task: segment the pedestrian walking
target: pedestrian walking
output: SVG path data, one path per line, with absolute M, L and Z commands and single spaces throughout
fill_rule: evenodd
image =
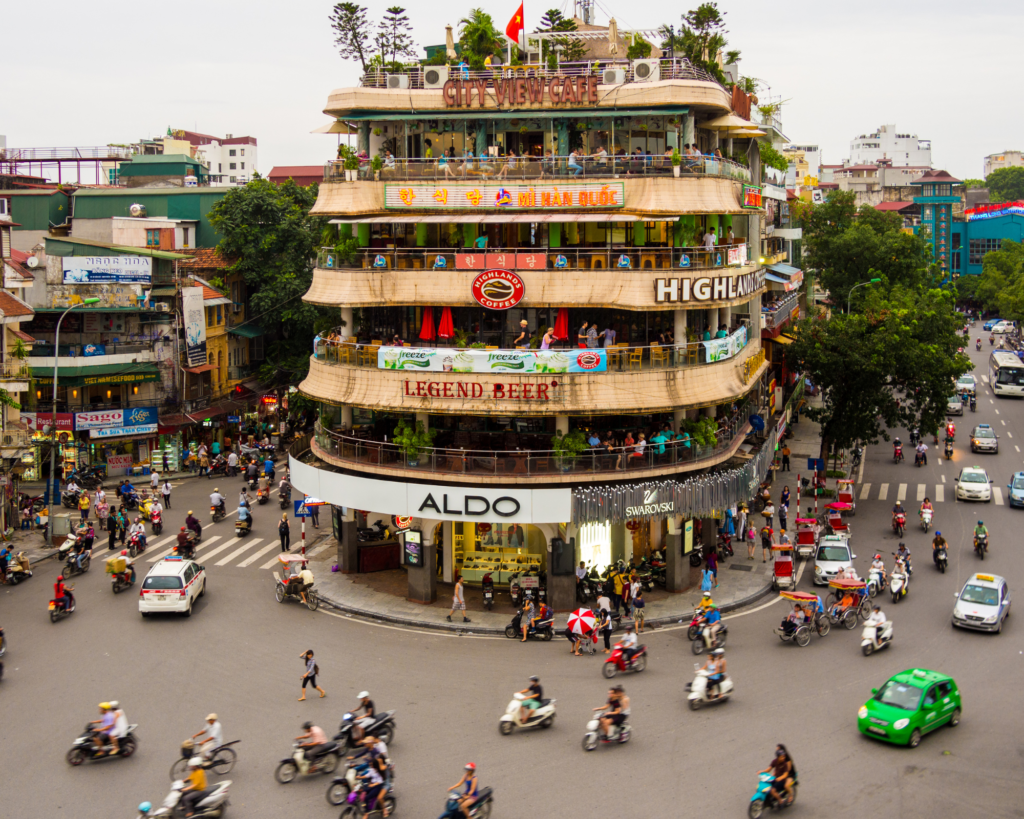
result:
M 91 506 L 91 500 L 87 492 L 83 490 L 79 498 L 78 503 L 80 512 L 81 520 L 83 524 L 88 520 L 89 511 Z
M 611 616 L 607 609 L 602 608 L 600 613 L 601 617 L 600 630 L 603 636 L 605 649 L 602 652 L 606 654 L 610 653 L 610 640 L 613 628 Z
M 780 531 L 784 533 L 787 529 L 787 523 L 788 507 L 785 505 L 780 505 L 778 512 L 780 521 Z
M 717 580 L 718 564 L 717 551 L 713 549 L 707 554 L 707 569 L 712 573 L 715 589 L 719 585 Z
M 457 575 L 453 595 L 453 601 L 452 608 L 446 619 L 450 622 L 455 611 L 460 610 L 463 612 L 463 622 L 467 623 L 472 621 L 466 616 L 466 606 L 464 596 L 462 575 Z
M 749 522 L 746 535 L 747 535 L 746 539 L 748 543 L 748 559 L 753 560 L 755 559 L 756 538 L 754 526 L 753 522 Z
M 162 456 L 162 462 L 163 472 L 168 474 L 169 470 L 169 462 L 168 451 L 165 449 Z
M 306 699 L 305 690 L 308 684 L 319 692 L 320 698 L 324 698 L 326 695 L 325 691 L 317 685 L 316 678 L 319 673 L 319 668 L 314 659 L 314 651 L 311 649 L 302 653 L 300 656 L 305 662 L 305 671 L 300 677 L 302 684 L 302 696 L 297 700 L 301 702 Z
M 767 562 L 767 559 L 771 553 L 773 531 L 770 526 L 766 525 L 761 530 L 761 543 L 763 555 L 763 563 Z
M 314 529 L 319 529 L 319 507 L 315 505 L 309 507 L 311 521 L 313 525 Z
M 701 591 L 705 593 L 710 593 L 713 583 L 713 575 L 709 569 L 705 567 L 702 571 Z
M 790 471 L 790 459 L 791 451 L 787 443 L 785 443 L 781 451 L 782 455 L 782 460 L 781 471 Z
M 645 615 L 644 616 L 645 602 L 643 599 L 642 589 L 637 591 L 633 601 L 633 615 L 637 628 L 637 633 L 643 633 L 644 629 Z
M 748 510 L 746 504 L 741 504 L 739 507 L 738 519 L 739 517 L 739 539 L 742 541 L 746 539 Z
M 282 519 L 278 526 L 278 529 L 281 542 L 281 552 L 288 552 L 290 549 L 290 525 L 289 525 L 287 513 L 282 513 Z
M 200 456 L 199 463 L 199 476 L 201 477 L 207 474 L 209 470 L 209 457 L 205 453 Z
M 770 499 L 765 506 L 761 513 L 765 519 L 765 523 L 768 527 L 772 525 L 775 512 L 775 508 Z
M 170 482 L 165 479 L 161 490 L 163 495 L 165 508 L 170 509 L 171 507 L 171 494 L 172 488 Z
M 108 534 L 108 550 L 115 550 L 116 526 L 116 515 L 112 514 L 108 516 L 106 521 Z

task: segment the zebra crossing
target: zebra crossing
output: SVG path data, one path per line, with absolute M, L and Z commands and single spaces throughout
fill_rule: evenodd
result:
M 196 559 L 207 566 L 246 568 L 258 563 L 255 568 L 262 570 L 268 570 L 279 564 L 280 544 L 276 539 L 267 542 L 265 538 L 247 536 L 242 538 L 232 537 L 225 539 L 219 535 L 205 537 L 196 549 Z M 176 544 L 177 534 L 159 539 L 150 538 L 147 550 L 140 558 L 140 562 L 155 563 L 171 555 Z M 307 557 L 313 558 L 331 548 L 333 543 L 330 539 L 307 551 Z M 298 554 L 299 545 L 293 545 L 291 554 Z M 214 562 L 210 562 L 216 557 L 220 558 Z M 259 562 L 269 556 L 263 563 Z
M 910 485 L 903 483 L 894 485 L 887 483 L 883 483 L 876 485 L 870 482 L 865 482 L 860 486 L 859 500 L 871 500 L 872 498 L 883 501 L 888 500 L 891 488 L 895 487 L 895 499 L 903 502 L 907 500 Z M 926 497 L 933 502 L 941 503 L 946 501 L 945 492 L 946 486 L 942 483 L 932 485 L 921 483 L 917 483 L 915 489 L 915 497 L 917 502 L 922 502 Z M 992 485 L 992 502 L 998 506 L 1005 505 L 1002 487 Z

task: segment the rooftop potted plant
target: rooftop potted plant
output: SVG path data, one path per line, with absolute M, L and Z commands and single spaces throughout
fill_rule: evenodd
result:
M 380 177 L 380 173 L 383 167 L 383 161 L 379 155 L 373 157 L 371 161 L 371 169 L 374 175 L 374 180 L 379 181 Z
M 402 450 L 409 466 L 418 466 L 423 450 L 433 447 L 437 431 L 432 429 L 424 429 L 423 423 L 418 421 L 411 425 L 402 419 L 394 430 L 393 442 Z
M 559 469 L 563 472 L 571 471 L 579 456 L 589 448 L 583 431 L 577 428 L 566 435 L 557 430 L 551 442 L 551 447 L 555 454 L 555 458 Z
M 466 349 L 469 345 L 469 335 L 466 330 L 459 328 L 455 328 L 453 332 L 455 347 L 458 349 Z
M 677 148 L 674 148 L 670 159 L 673 170 L 673 176 L 677 178 L 680 176 L 680 168 L 682 157 Z

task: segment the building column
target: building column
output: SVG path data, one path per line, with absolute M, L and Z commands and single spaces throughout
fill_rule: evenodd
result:
M 547 604 L 556 612 L 572 611 L 576 606 L 575 594 L 576 590 L 576 579 L 573 570 L 568 574 L 556 574 L 552 571 L 553 565 L 553 553 L 550 538 L 546 546 L 547 556 Z M 568 524 L 566 534 L 566 548 L 577 539 L 577 527 L 572 524 Z M 575 568 L 575 553 L 571 564 Z
M 675 338 L 676 344 L 685 344 L 687 337 L 687 310 L 678 309 L 674 311 L 674 328 L 673 332 Z
M 467 248 L 473 248 L 477 234 L 477 225 L 474 223 L 463 223 L 463 246 Z
M 557 143 L 558 149 L 555 154 L 560 157 L 567 157 L 569 153 L 569 124 L 567 119 L 562 119 L 558 121 L 557 130 Z
M 355 511 L 349 508 L 341 523 L 340 532 L 341 537 L 337 549 L 337 563 L 339 571 L 344 574 L 356 573 L 358 569 L 358 541 L 357 532 L 358 524 L 355 518 Z
M 726 325 L 727 330 L 731 327 L 732 317 L 732 306 L 723 306 L 720 310 L 720 322 Z
M 422 424 L 424 431 L 429 430 L 429 417 L 428 413 L 422 412 L 417 412 L 415 415 L 415 420 L 417 425 Z
M 706 406 L 700 409 L 700 413 L 706 417 L 714 418 L 716 415 L 716 408 L 713 404 L 712 406 Z
M 672 593 L 682 593 L 690 588 L 690 579 L 689 554 L 687 550 L 687 545 L 692 546 L 692 521 L 680 520 L 677 526 L 672 520 L 671 522 L 676 530 L 674 534 L 670 530 L 665 548 L 666 564 L 666 590 Z
M 454 583 L 453 575 L 452 558 L 454 547 L 454 534 L 452 521 L 444 521 L 443 525 L 442 544 L 434 544 L 440 547 L 438 550 L 438 557 L 441 561 L 442 567 L 442 580 L 446 583 Z
M 726 140 L 726 144 L 728 157 L 731 159 L 733 151 L 733 140 L 731 137 Z
M 416 247 L 425 247 L 427 244 L 427 225 L 424 223 L 416 223 Z
M 347 337 L 356 335 L 356 329 L 354 326 L 353 309 L 350 307 L 342 307 L 340 310 L 340 319 L 343 330 L 343 335 Z
M 626 541 L 630 536 L 627 528 L 624 522 L 610 524 L 610 558 L 613 563 L 620 559 L 625 561 L 626 553 Z
M 683 130 L 682 141 L 684 145 L 691 145 L 695 144 L 695 118 L 693 114 L 687 114 L 682 120 Z
M 708 311 L 708 326 L 707 328 L 710 332 L 711 337 L 714 338 L 720 323 L 719 319 L 720 313 L 719 308 L 710 308 Z
M 549 223 L 549 246 L 552 248 L 559 248 L 562 246 L 561 223 Z
M 475 152 L 478 157 L 487 155 L 487 131 L 486 120 L 476 120 L 476 148 Z
M 421 564 L 417 566 L 407 566 L 407 580 L 408 584 L 407 599 L 411 602 L 430 604 L 437 600 L 437 546 L 433 541 L 433 531 L 438 521 L 424 519 L 421 523 L 422 542 L 421 555 Z
M 677 409 L 673 411 L 674 421 L 674 430 L 678 432 L 682 431 L 682 426 L 683 422 L 686 418 L 686 411 L 683 409 Z
M 368 121 L 360 122 L 357 138 L 356 152 L 366 152 L 368 155 L 370 151 L 370 124 Z
M 559 415 L 556 418 L 556 431 L 564 435 L 568 434 L 569 430 L 569 416 Z
M 712 131 L 708 153 L 711 154 L 719 147 L 719 137 L 717 131 Z
M 348 239 L 351 239 L 353 235 L 352 226 L 350 223 L 345 223 L 337 226 L 339 239 L 342 242 Z
M 357 240 L 360 248 L 367 248 L 370 244 L 370 224 L 359 224 L 357 227 Z

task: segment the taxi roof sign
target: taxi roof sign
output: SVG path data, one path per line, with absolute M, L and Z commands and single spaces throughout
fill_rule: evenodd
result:
M 978 580 L 989 582 L 995 582 L 995 577 L 991 575 L 976 574 L 975 577 Z

